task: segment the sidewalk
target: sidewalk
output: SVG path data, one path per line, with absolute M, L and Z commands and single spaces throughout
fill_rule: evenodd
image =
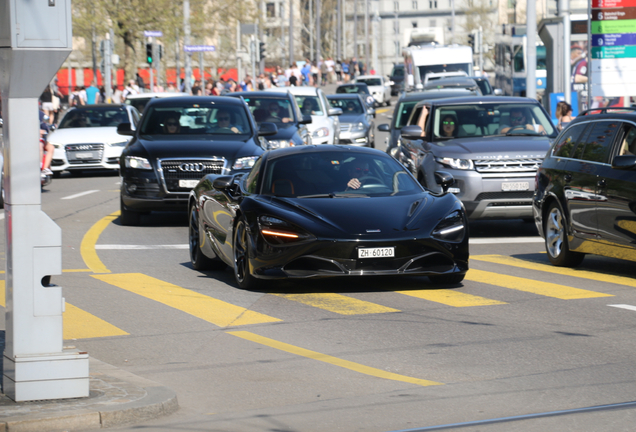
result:
M 0 393 L 0 432 L 36 432 L 99 429 L 137 423 L 173 413 L 179 408 L 175 392 L 155 382 L 137 376 L 90 357 L 89 363 L 90 379 L 90 396 L 86 398 L 25 402 L 14 402 L 4 395 Z

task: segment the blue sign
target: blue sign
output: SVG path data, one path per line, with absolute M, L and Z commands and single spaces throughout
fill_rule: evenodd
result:
M 162 37 L 163 35 L 162 31 L 159 31 L 148 30 L 144 31 L 144 36 L 147 37 Z
M 596 47 L 611 46 L 623 46 L 636 45 L 636 33 L 629 33 L 627 34 L 598 34 L 592 35 L 592 46 Z
M 184 47 L 184 51 L 187 52 L 211 52 L 215 51 L 215 46 L 211 45 L 185 45 Z

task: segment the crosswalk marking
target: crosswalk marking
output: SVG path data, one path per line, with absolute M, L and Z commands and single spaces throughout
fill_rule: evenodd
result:
M 350 361 L 306 349 L 278 341 L 245 331 L 230 331 L 226 333 L 254 342 L 293 354 L 316 360 L 364 374 L 380 378 L 408 383 L 423 386 L 443 385 L 442 383 L 396 374 Z
M 512 257 L 497 255 L 477 255 L 469 257 L 472 260 L 482 261 L 527 269 L 575 277 L 597 281 L 623 285 L 632 287 L 636 287 L 636 280 L 632 278 L 576 269 L 555 266 L 528 261 Z
M 426 300 L 435 302 L 455 307 L 462 307 L 483 306 L 505 304 L 505 302 L 498 301 L 453 290 L 445 289 L 439 289 L 435 290 L 418 290 L 396 291 L 397 293 Z
M 106 337 L 127 335 L 130 334 L 105 321 L 98 317 L 68 303 L 66 303 L 63 315 L 63 338 L 67 340 L 70 339 L 77 339 Z M 5 280 L 0 280 L 0 305 L 5 308 Z
M 364 301 L 334 293 L 309 293 L 307 294 L 272 294 L 274 295 L 304 304 L 343 315 L 374 314 L 382 313 L 399 312 L 399 310 Z
M 473 269 L 470 269 L 466 276 L 466 280 L 522 291 L 550 297 L 567 300 L 588 298 L 609 297 L 613 295 L 585 290 L 557 284 L 501 274 L 497 273 Z
M 92 277 L 118 287 L 182 311 L 221 327 L 278 322 L 282 320 L 246 309 L 178 286 L 140 273 L 128 273 L 126 274 L 112 274 L 92 275 Z

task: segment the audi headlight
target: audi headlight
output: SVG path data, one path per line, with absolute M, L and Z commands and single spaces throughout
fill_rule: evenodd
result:
M 329 136 L 329 129 L 326 127 L 322 127 L 317 129 L 313 132 L 312 136 L 316 138 L 321 138 Z
M 364 123 L 360 122 L 361 123 L 355 124 L 353 125 L 352 130 L 353 131 L 363 131 L 365 130 L 365 126 Z
M 437 162 L 446 167 L 461 170 L 474 170 L 474 165 L 472 160 L 466 159 L 444 158 L 436 158 Z
M 117 142 L 113 143 L 107 143 L 107 145 L 114 147 L 124 147 L 128 143 L 127 139 L 126 141 Z
M 259 157 L 260 156 L 248 156 L 250 157 L 246 157 L 238 158 L 235 162 L 232 168 L 235 170 L 241 170 L 250 169 L 252 168 Z
M 149 161 L 145 158 L 134 156 L 126 156 L 125 161 L 125 166 L 128 168 L 137 169 L 152 170 L 152 166 Z
M 63 145 L 59 143 L 56 143 L 49 141 L 49 145 L 50 144 L 54 146 L 54 148 L 59 149 L 63 147 Z
M 288 222 L 274 216 L 263 215 L 259 217 L 259 224 L 260 232 L 266 242 L 274 246 L 313 240 L 315 237 L 298 227 Z
M 269 148 L 272 149 L 290 147 L 294 145 L 292 141 L 286 140 L 269 140 Z
M 459 210 L 455 210 L 440 221 L 431 234 L 432 237 L 436 239 L 448 242 L 461 242 L 464 238 L 467 231 L 464 218 L 462 212 Z

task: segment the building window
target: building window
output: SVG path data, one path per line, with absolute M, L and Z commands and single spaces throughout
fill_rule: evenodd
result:
M 400 44 L 400 42 L 399 41 L 395 41 L 395 56 L 397 57 L 401 55 Z
M 418 25 L 417 21 L 413 21 L 412 24 L 412 28 L 417 28 L 418 26 Z
M 432 27 L 436 27 L 436 21 L 435 19 L 431 19 L 430 22 L 429 26 Z
M 394 1 L 394 11 L 399 11 L 399 3 L 398 1 Z
M 394 22 L 394 32 L 395 34 L 399 34 L 399 22 L 400 21 L 396 20 Z
M 266 14 L 267 18 L 276 18 L 275 3 L 267 3 L 266 6 Z
M 437 9 L 438 6 L 437 1 L 438 0 L 429 0 L 429 8 L 432 9 Z
M 418 9 L 418 5 L 417 0 L 413 0 L 412 3 L 412 8 L 413 10 L 417 10 Z

